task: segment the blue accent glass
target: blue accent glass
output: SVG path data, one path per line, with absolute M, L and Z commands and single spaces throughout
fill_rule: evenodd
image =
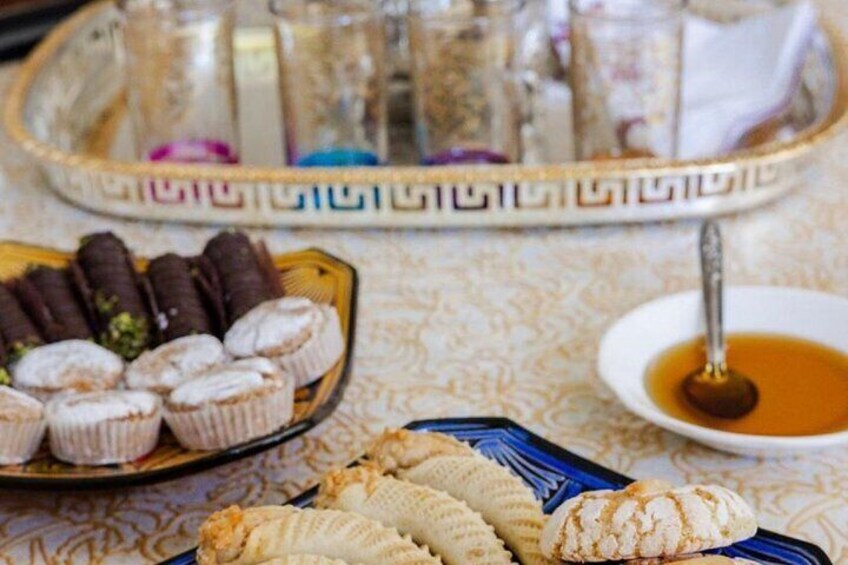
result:
M 376 154 L 364 150 L 345 148 L 335 148 L 314 152 L 298 159 L 297 164 L 298 167 L 355 167 L 362 166 L 371 167 L 381 165 L 380 160 Z

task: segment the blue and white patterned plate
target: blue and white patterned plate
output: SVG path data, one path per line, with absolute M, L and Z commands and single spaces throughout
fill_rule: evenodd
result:
M 564 501 L 586 490 L 617 489 L 629 483 L 631 479 L 593 463 L 547 441 L 507 419 L 497 418 L 459 418 L 414 422 L 406 427 L 414 430 L 435 431 L 451 435 L 469 443 L 484 455 L 513 470 L 529 485 L 544 502 L 545 513 L 550 513 Z M 833 565 L 825 552 L 815 545 L 761 529 L 754 538 L 716 552 L 729 557 L 744 557 L 763 564 L 800 565 Z M 167 565 L 194 565 L 194 550 L 168 560 Z M 289 502 L 301 507 L 310 505 L 318 489 L 312 489 Z

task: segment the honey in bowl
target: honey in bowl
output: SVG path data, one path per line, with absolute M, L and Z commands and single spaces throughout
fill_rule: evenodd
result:
M 757 407 L 749 415 L 737 420 L 728 420 L 709 416 L 692 405 L 685 398 L 682 383 L 688 373 L 705 364 L 704 340 L 700 338 L 673 346 L 659 355 L 650 365 L 646 374 L 646 385 L 649 396 L 666 414 L 684 421 L 718 430 L 746 434 L 776 436 L 800 436 L 824 434 L 848 430 L 848 355 L 816 343 L 792 337 L 766 334 L 736 334 L 728 337 L 727 364 L 756 383 L 760 397 Z

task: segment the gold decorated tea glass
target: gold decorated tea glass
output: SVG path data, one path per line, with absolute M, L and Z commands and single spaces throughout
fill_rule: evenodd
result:
M 680 114 L 682 39 L 684 0 L 570 0 L 571 50 L 571 77 L 574 96 L 574 117 L 577 151 L 579 159 L 594 159 L 640 157 L 656 157 L 675 158 L 678 146 Z
M 232 0 L 119 0 L 125 51 L 127 94 L 137 157 L 142 160 L 232 164 L 239 161 L 236 90 L 233 67 L 233 38 L 234 17 Z
M 371 166 L 385 163 L 387 158 L 387 59 L 384 18 L 380 9 L 371 0 L 271 0 L 271 10 L 276 16 L 276 25 L 287 161 L 291 166 Z
M 433 165 L 468 163 L 514 163 L 520 159 L 521 114 L 514 55 L 518 39 L 517 25 L 521 4 L 520 0 L 412 0 L 410 4 L 409 27 L 410 57 L 414 101 L 417 144 L 422 162 Z

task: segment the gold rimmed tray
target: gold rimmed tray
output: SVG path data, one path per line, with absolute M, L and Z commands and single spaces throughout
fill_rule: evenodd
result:
M 143 459 L 126 464 L 97 467 L 74 466 L 55 460 L 44 446 L 28 464 L 13 466 L 0 466 L 0 488 L 64 489 L 111 488 L 159 482 L 203 470 L 252 455 L 279 445 L 309 430 L 329 415 L 341 401 L 349 376 L 355 338 L 357 290 L 357 273 L 352 266 L 320 250 L 311 249 L 273 257 L 278 270 L 285 294 L 292 296 L 305 296 L 317 302 L 332 304 L 338 311 L 346 344 L 345 355 L 322 379 L 312 385 L 297 389 L 294 420 L 291 425 L 273 434 L 224 450 L 208 452 L 190 451 L 181 448 L 168 430 L 164 427 L 157 448 Z M 7 279 L 21 274 L 30 265 L 64 266 L 72 257 L 71 253 L 11 242 L 0 242 L 0 279 Z M 139 260 L 139 268 L 144 270 L 147 261 Z
M 36 160 L 56 193 L 82 207 L 123 217 L 216 224 L 336 227 L 409 226 L 419 227 L 565 225 L 634 222 L 720 214 L 753 208 L 775 199 L 803 183 L 815 149 L 848 122 L 848 60 L 843 36 L 826 23 L 812 42 L 797 99 L 784 114 L 750 134 L 748 147 L 719 158 L 685 161 L 646 159 L 542 165 L 466 166 L 446 167 L 394 166 L 374 168 L 316 169 L 242 165 L 230 167 L 133 162 L 113 152 L 113 139 L 122 122 L 123 81 L 117 11 L 111 2 L 99 2 L 88 6 L 60 26 L 30 55 L 6 98 L 4 120 L 10 136 Z M 237 73 L 242 81 L 276 93 L 276 67 L 272 36 L 267 28 L 242 28 L 235 34 Z M 255 138 L 277 112 L 265 91 L 254 103 L 239 105 L 259 116 L 248 138 Z M 744 3 L 709 0 L 710 10 L 730 20 Z M 802 124 L 787 141 L 775 135 L 787 121 Z

